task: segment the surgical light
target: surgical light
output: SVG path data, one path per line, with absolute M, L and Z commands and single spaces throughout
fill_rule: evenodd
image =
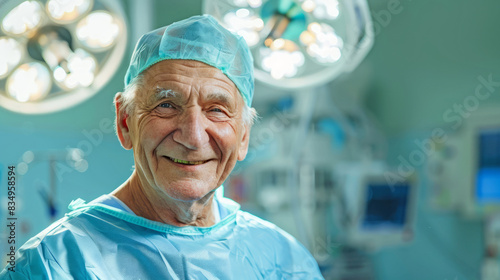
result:
M 12 38 L 6 37 L 0 37 L 0 52 L 3 56 L 0 56 L 0 78 L 6 77 L 13 69 L 16 66 L 20 63 L 22 57 L 23 51 L 19 42 Z
M 262 0 L 247 0 L 250 7 L 253 8 L 259 8 L 262 4 Z
M 24 33 L 35 29 L 40 26 L 43 14 L 42 8 L 39 2 L 35 1 L 25 1 L 13 9 L 3 18 L 2 23 L 2 28 L 5 33 L 12 35 L 20 35 Z
M 222 25 L 242 36 L 250 47 L 254 58 L 256 79 L 277 87 L 292 89 L 322 85 L 334 79 L 342 73 L 351 71 L 361 62 L 373 45 L 374 35 L 371 18 L 366 0 L 204 0 L 204 12 L 212 15 L 220 21 Z
M 341 50 L 343 46 L 343 42 L 341 38 L 339 38 L 332 27 L 326 24 L 320 24 L 315 22 L 309 25 L 307 30 L 303 31 L 300 38 L 302 43 L 307 47 L 307 51 L 310 56 L 315 58 L 318 62 L 323 63 L 333 63 L 339 60 L 341 56 Z
M 37 101 L 45 97 L 48 93 L 51 87 L 51 81 L 49 71 L 43 64 L 36 62 L 23 64 L 17 68 L 7 80 L 7 91 L 10 96 L 19 102 Z
M 284 78 L 290 78 L 296 76 L 300 68 L 304 63 L 304 55 L 298 50 L 298 46 L 290 40 L 277 39 L 271 43 L 269 47 L 261 47 L 260 51 L 261 63 L 261 67 L 271 75 L 274 79 L 278 80 Z
M 260 32 L 264 26 L 264 23 L 262 19 L 254 15 L 248 9 L 242 8 L 232 12 L 230 12 L 225 15 L 223 20 L 228 29 L 238 34 L 243 37 L 249 46 L 253 46 L 260 42 L 259 34 L 259 30 Z
M 302 9 L 306 12 L 311 13 L 318 19 L 335 19 L 339 16 L 340 12 L 339 7 L 339 1 L 335 0 L 302 0 L 301 5 Z
M 79 48 L 73 51 L 70 46 L 70 42 L 71 34 L 66 29 L 56 26 L 45 26 L 36 35 L 29 40 L 28 47 L 31 53 L 32 57 L 45 61 L 52 71 L 53 78 L 58 86 L 65 90 L 71 90 L 80 87 L 87 87 L 91 85 L 94 80 L 97 62 L 93 56 L 83 49 Z
M 110 14 L 104 11 L 98 11 L 90 14 L 79 22 L 76 29 L 76 34 L 79 40 L 87 47 L 96 51 L 103 50 L 111 46 L 115 42 L 117 37 L 120 33 L 120 27 L 115 18 Z
M 89 0 L 49 0 L 46 4 L 48 14 L 54 21 L 64 23 L 68 23 L 73 21 L 77 19 L 83 15 L 92 7 L 93 1 Z
M 1 24 L 0 43 L 0 106 L 13 111 L 30 114 L 46 113 L 64 109 L 79 103 L 97 93 L 116 71 L 124 56 L 126 45 L 126 29 L 122 4 L 117 0 L 56 0 L 34 1 L 4 0 L 0 5 L 0 18 Z
M 315 1 L 311 0 L 306 0 L 301 4 L 301 8 L 306 12 L 311 12 L 315 10 L 316 5 Z
M 67 89 L 73 89 L 79 87 L 87 87 L 91 85 L 94 80 L 95 73 L 96 67 L 96 61 L 89 53 L 82 49 L 78 49 L 68 57 L 67 64 L 67 70 L 60 66 L 57 66 L 54 71 L 54 79 L 63 87 Z

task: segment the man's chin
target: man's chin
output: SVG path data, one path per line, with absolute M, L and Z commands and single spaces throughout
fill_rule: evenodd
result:
M 214 190 L 210 188 L 205 185 L 196 184 L 190 183 L 192 184 L 179 184 L 181 185 L 175 184 L 164 187 L 166 192 L 172 199 L 185 202 L 192 202 L 197 201 L 208 198 L 213 194 Z

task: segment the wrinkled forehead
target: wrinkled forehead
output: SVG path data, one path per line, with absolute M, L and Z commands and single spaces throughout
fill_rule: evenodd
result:
M 236 88 L 233 82 L 219 69 L 199 61 L 193 60 L 189 60 L 174 59 L 170 60 L 164 60 L 157 63 L 153 65 L 144 71 L 144 77 L 148 79 L 153 80 L 158 78 L 158 76 L 165 75 L 173 74 L 177 75 L 181 75 L 194 78 L 211 78 L 215 79 L 222 80 Z
M 151 95 L 157 95 L 161 89 L 172 91 L 178 93 L 185 93 L 192 90 L 198 91 L 207 94 L 215 94 L 226 95 L 235 102 L 244 104 L 244 100 L 235 84 L 219 69 L 199 61 L 191 60 L 165 60 L 150 66 L 143 74 L 144 87 L 147 97 Z

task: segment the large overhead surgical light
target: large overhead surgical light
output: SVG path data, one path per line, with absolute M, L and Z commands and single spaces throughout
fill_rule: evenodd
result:
M 0 2 L 0 106 L 16 112 L 29 114 L 48 113 L 68 108 L 85 100 L 99 91 L 105 83 L 109 81 L 119 66 L 125 52 L 127 36 L 124 13 L 119 0 L 48 0 L 32 1 L 6 0 Z
M 365 0 L 205 0 L 204 5 L 204 12 L 213 15 L 227 28 L 239 34 L 245 39 L 252 51 L 255 62 L 255 76 L 260 81 L 283 88 L 297 88 L 321 85 L 330 81 L 342 73 L 351 71 L 361 62 L 373 45 L 374 35 L 369 9 Z

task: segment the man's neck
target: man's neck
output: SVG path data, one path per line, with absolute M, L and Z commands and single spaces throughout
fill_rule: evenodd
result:
M 129 179 L 111 193 L 127 205 L 136 215 L 155 221 L 180 227 L 185 226 L 209 227 L 215 224 L 215 218 L 212 209 L 213 198 L 214 192 L 210 193 L 205 197 L 196 201 L 179 201 L 166 196 L 159 196 L 152 188 L 142 183 L 136 171 L 135 170 Z

